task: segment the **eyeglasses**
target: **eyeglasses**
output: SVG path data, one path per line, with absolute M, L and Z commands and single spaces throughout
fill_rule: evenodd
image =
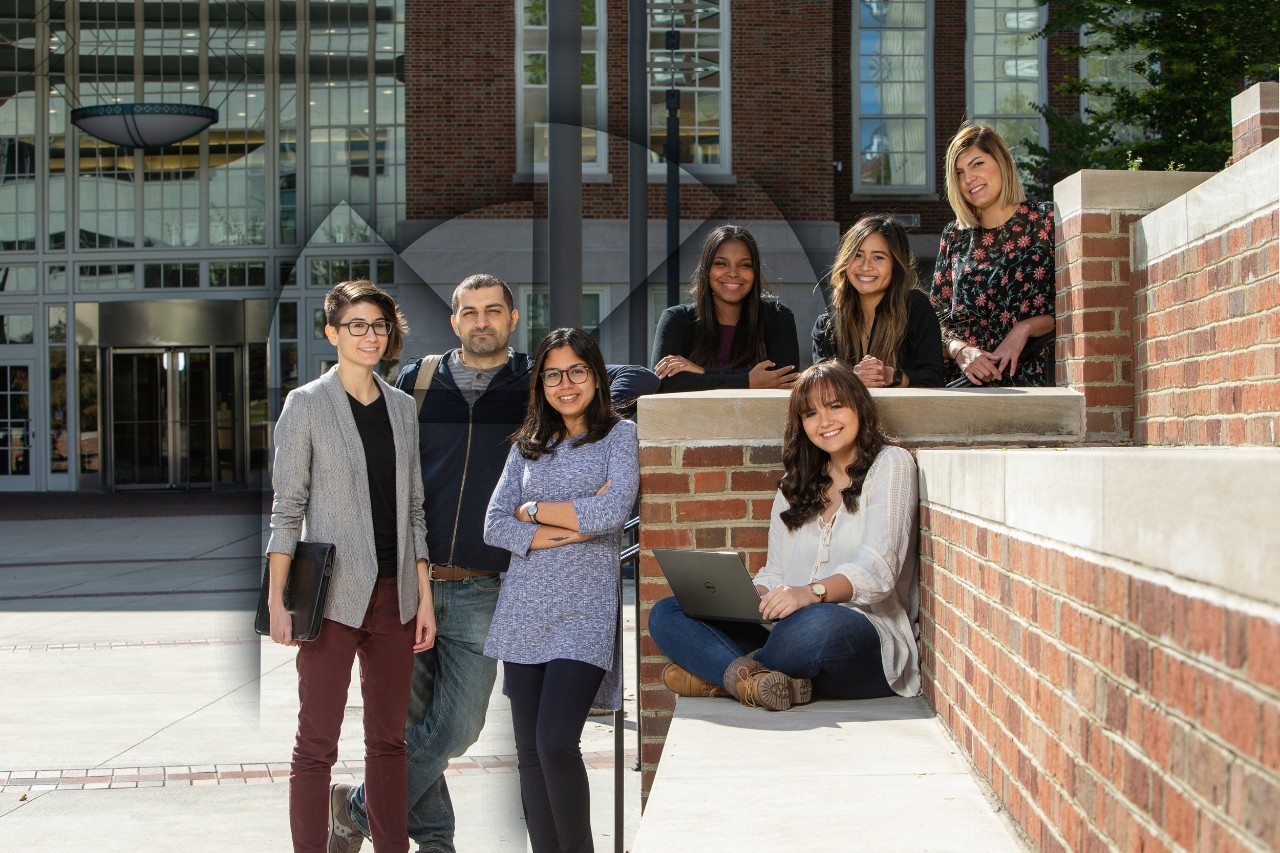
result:
M 567 374 L 571 382 L 578 385 L 585 383 L 592 372 L 591 367 L 584 365 L 576 365 L 565 371 L 552 368 L 543 371 L 541 375 L 544 386 L 549 387 L 556 387 L 562 383 L 563 377 Z
M 366 335 L 371 327 L 375 335 L 383 337 L 388 336 L 392 328 L 391 322 L 384 320 L 379 320 L 371 323 L 364 321 L 353 321 L 346 323 L 333 324 L 335 328 L 347 327 L 349 331 L 353 336 L 362 337 Z

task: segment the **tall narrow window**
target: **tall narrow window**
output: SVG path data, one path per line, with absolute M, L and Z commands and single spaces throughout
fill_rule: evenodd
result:
M 1046 65 L 1046 41 L 1034 37 L 1043 28 L 1044 10 L 1037 0 L 971 0 L 972 34 L 970 111 L 975 122 L 993 126 L 1015 152 L 1028 139 L 1044 144 L 1045 136 L 1043 121 L 1033 105 L 1047 101 L 1045 73 Z
M 730 172 L 728 49 L 729 27 L 727 2 L 721 0 L 653 0 L 649 5 L 650 118 L 649 123 L 650 163 L 661 164 L 667 139 L 667 91 L 676 90 L 679 100 L 679 157 L 681 165 L 697 171 Z
M 517 147 L 519 171 L 523 173 L 544 172 L 548 164 L 549 141 L 548 84 L 548 0 L 516 0 L 519 23 L 517 30 L 517 80 L 518 84 L 517 119 L 518 134 Z M 605 5 L 603 0 L 581 0 L 582 28 L 581 70 L 582 76 L 582 161 L 585 172 L 602 172 L 607 170 L 605 135 L 601 130 L 605 125 Z
M 931 117 L 931 39 L 932 0 L 862 0 L 856 4 L 856 19 L 853 36 L 854 110 L 854 192 L 926 192 L 932 190 L 934 181 Z
M 1135 93 L 1147 89 L 1150 85 L 1138 66 L 1147 60 L 1149 52 L 1137 45 L 1100 53 L 1091 53 L 1080 59 L 1080 77 L 1091 84 L 1109 84 L 1120 90 Z M 1086 93 L 1080 96 L 1081 119 L 1092 122 L 1094 115 L 1108 112 L 1113 108 L 1114 96 L 1108 94 Z M 1108 33 L 1094 32 L 1087 27 L 1082 29 L 1080 36 L 1081 47 L 1105 48 L 1111 45 Z M 1132 141 L 1139 136 L 1134 126 L 1112 122 L 1110 128 L 1121 141 Z M 1115 21 L 1126 22 L 1133 20 L 1136 14 L 1127 8 L 1116 11 Z

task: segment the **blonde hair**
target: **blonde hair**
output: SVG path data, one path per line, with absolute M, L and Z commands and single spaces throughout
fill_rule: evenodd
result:
M 974 228 L 980 224 L 977 212 L 964 196 L 956 175 L 956 164 L 961 152 L 975 146 L 993 158 L 1000 170 L 1002 187 L 999 204 L 1015 206 L 1026 200 L 1026 193 L 1010 152 L 1005 142 L 998 132 L 990 126 L 964 123 L 951 141 L 946 152 L 944 174 L 948 201 L 960 225 L 966 228 Z

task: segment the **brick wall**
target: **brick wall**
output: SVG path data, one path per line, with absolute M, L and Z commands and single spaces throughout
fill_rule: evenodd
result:
M 657 648 L 647 631 L 649 610 L 655 602 L 670 595 L 669 587 L 651 552 L 652 548 L 689 548 L 744 551 L 749 569 L 754 573 L 765 564 L 770 509 L 781 473 L 781 443 L 705 445 L 694 442 L 641 446 L 640 560 L 639 581 L 641 652 L 639 687 L 642 785 L 642 800 L 647 798 L 667 734 L 676 697 L 662 685 L 661 672 L 669 661 Z
M 1273 205 L 1192 241 L 1133 270 L 1135 355 L 1134 360 L 1135 403 L 1134 442 L 1142 444 L 1275 445 L 1280 442 L 1280 274 L 1280 209 Z
M 926 504 L 921 511 L 921 632 L 923 693 L 1034 846 L 1041 850 L 1259 850 L 1280 848 L 1280 655 L 1280 621 L 1245 604 L 1223 604 L 1192 586 L 1180 586 L 1101 555 L 1069 548 L 974 517 Z
M 1231 162 L 1237 162 L 1256 152 L 1272 141 L 1280 137 L 1280 83 L 1268 82 L 1257 84 L 1234 98 L 1232 102 L 1232 134 L 1233 146 Z
M 1140 216 L 1137 212 L 1116 210 L 1096 212 L 1076 210 L 1056 221 L 1056 252 L 1057 382 L 1082 391 L 1086 399 L 1086 427 L 1089 440 L 1124 442 L 1132 435 L 1133 406 L 1132 325 L 1129 274 L 1129 226 Z

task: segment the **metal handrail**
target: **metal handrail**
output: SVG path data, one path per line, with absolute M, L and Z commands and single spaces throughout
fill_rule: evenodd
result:
M 625 751 L 624 738 L 624 714 L 621 706 L 614 712 L 614 749 L 615 753 L 614 774 L 614 817 L 615 853 L 625 853 L 624 840 L 624 819 L 625 779 L 623 767 Z M 618 605 L 616 650 L 620 655 L 623 634 L 622 595 L 623 567 L 630 563 L 637 563 L 640 554 L 639 537 L 640 517 L 635 515 L 623 527 L 623 534 L 635 534 L 635 543 L 620 552 L 617 582 Z M 637 715 L 638 709 L 640 651 L 638 571 L 636 574 L 637 592 L 635 597 L 636 621 Z M 640 739 L 639 722 L 637 718 L 637 765 L 632 769 L 639 770 Z

